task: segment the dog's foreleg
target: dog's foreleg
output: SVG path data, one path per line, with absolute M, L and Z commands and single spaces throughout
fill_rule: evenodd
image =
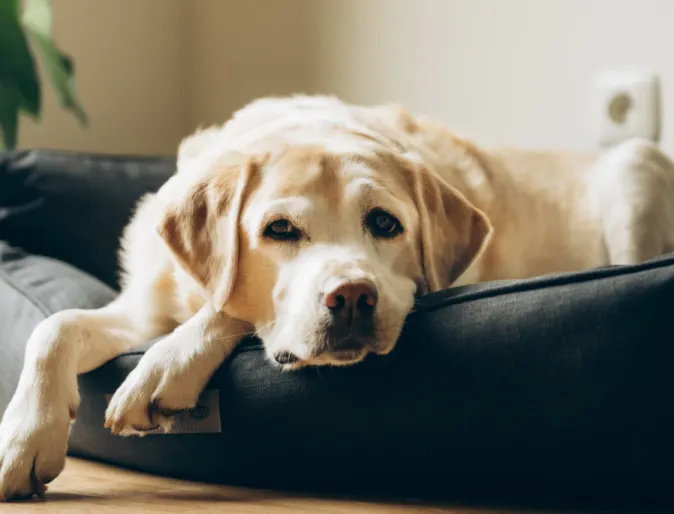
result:
M 140 435 L 161 426 L 167 431 L 171 424 L 173 414 L 194 407 L 201 392 L 214 372 L 247 333 L 249 325 L 214 311 L 210 304 L 206 304 L 199 312 L 165 338 L 159 341 L 143 355 L 135 369 L 131 372 L 112 397 L 106 413 L 106 426 L 118 435 Z
M 75 418 L 79 402 L 77 375 L 91 370 L 123 352 L 161 334 L 161 326 L 140 318 L 123 295 L 116 301 L 98 310 L 67 310 L 59 312 L 42 321 L 34 330 L 26 346 L 24 364 L 16 390 L 0 422 L 0 499 L 43 494 L 46 485 L 63 470 L 71 421 Z

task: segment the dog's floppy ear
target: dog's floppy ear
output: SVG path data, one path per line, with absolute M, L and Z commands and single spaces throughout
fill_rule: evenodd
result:
M 414 195 L 420 219 L 421 253 L 427 292 L 431 292 L 446 289 L 463 274 L 470 265 L 479 255 L 490 239 L 492 232 L 492 227 L 485 214 L 474 206 L 460 193 L 435 173 L 422 166 L 418 166 L 413 172 Z
M 252 158 L 239 157 L 233 160 L 229 158 L 217 160 L 208 165 L 208 171 L 192 185 L 182 188 L 179 182 L 174 185 L 173 194 L 157 227 L 158 232 L 182 268 L 200 284 L 210 294 L 215 308 L 219 310 L 225 305 L 235 285 L 239 253 L 238 229 L 245 192 L 251 176 L 258 163 Z

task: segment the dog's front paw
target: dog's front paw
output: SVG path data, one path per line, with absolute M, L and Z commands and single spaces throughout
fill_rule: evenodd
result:
M 70 410 L 67 405 L 58 406 L 54 405 L 44 409 L 36 409 L 33 402 L 17 402 L 13 400 L 8 407 L 0 424 L 0 501 L 18 498 L 29 498 L 35 495 L 42 496 L 46 490 L 46 485 L 60 474 L 65 465 L 65 458 L 71 420 Z
M 174 416 L 180 412 L 195 406 L 203 385 L 192 376 L 187 368 L 177 360 L 165 357 L 160 359 L 154 354 L 148 352 L 113 395 L 108 405 L 105 417 L 105 427 L 111 429 L 112 433 L 119 435 L 144 435 L 149 432 L 159 429 L 166 432 L 170 430 Z

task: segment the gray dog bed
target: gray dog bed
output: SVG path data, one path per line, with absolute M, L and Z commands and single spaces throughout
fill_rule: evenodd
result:
M 396 350 L 386 357 L 374 357 L 355 367 L 310 369 L 285 374 L 265 361 L 259 342 L 250 339 L 216 372 L 197 409 L 181 414 L 180 433 L 133 438 L 114 437 L 102 427 L 106 400 L 142 356 L 142 349 L 122 355 L 80 379 L 82 403 L 69 446 L 72 454 L 159 474 L 231 484 L 324 491 L 477 500 L 626 502 L 674 504 L 674 371 L 674 255 L 637 266 L 608 268 L 511 283 L 496 283 L 458 288 L 424 297 L 410 316 Z M 64 307 L 100 307 L 115 297 L 116 280 L 111 251 L 135 201 L 143 192 L 158 188 L 174 169 L 171 159 L 116 158 L 49 152 L 0 153 L 0 348 L 0 410 L 4 409 L 15 388 L 22 363 L 24 344 L 36 323 Z

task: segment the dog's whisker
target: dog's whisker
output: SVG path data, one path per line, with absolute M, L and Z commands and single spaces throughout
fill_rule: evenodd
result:
M 248 331 L 240 333 L 221 336 L 216 337 L 211 340 L 216 341 L 224 341 L 237 338 L 242 338 L 248 336 L 254 336 L 252 337 L 258 336 L 261 331 L 267 328 L 275 322 L 271 321 L 266 323 L 256 330 L 252 331 Z
M 245 333 L 233 334 L 234 335 L 221 336 L 213 338 L 212 341 L 224 341 L 233 339 L 238 338 L 242 338 L 249 335 L 255 335 L 255 332 L 243 332 Z
M 268 328 L 274 324 L 276 322 L 273 320 L 269 322 L 264 324 L 254 332 L 254 336 L 259 336 L 260 332 Z

